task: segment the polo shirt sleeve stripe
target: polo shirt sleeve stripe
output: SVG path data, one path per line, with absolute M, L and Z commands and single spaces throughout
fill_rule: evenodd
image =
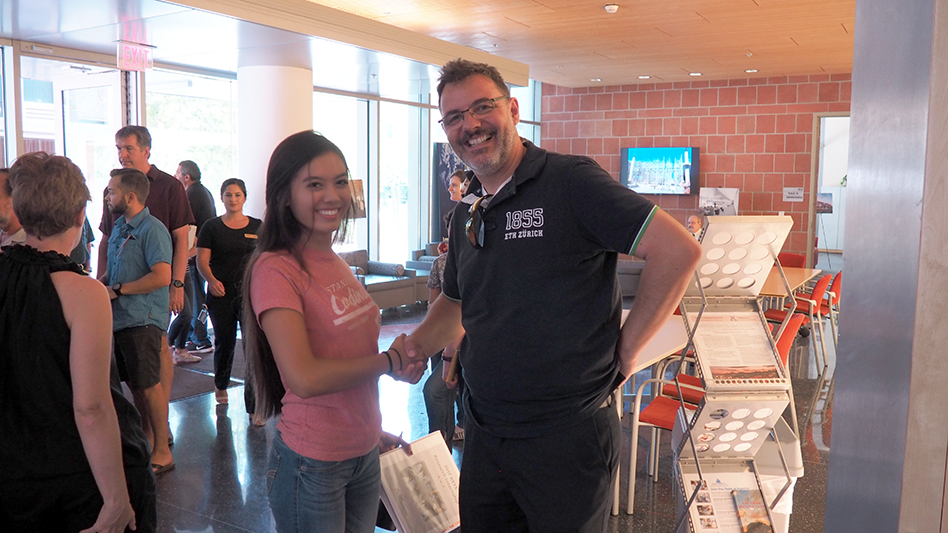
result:
M 628 254 L 633 256 L 644 234 L 653 218 L 659 209 L 658 206 L 654 206 L 645 221 L 642 225 L 639 231 L 634 240 L 631 248 Z
M 440 294 L 445 297 L 447 299 L 455 303 L 460 304 L 462 299 L 458 298 L 456 299 L 450 296 L 443 292 Z

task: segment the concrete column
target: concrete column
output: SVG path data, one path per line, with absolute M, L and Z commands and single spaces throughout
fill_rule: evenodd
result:
M 245 213 L 262 219 L 265 206 L 266 171 L 271 154 L 276 145 L 290 134 L 313 128 L 313 75 L 310 69 L 288 66 L 259 65 L 255 66 L 242 66 L 237 70 L 238 92 L 238 142 L 240 178 L 245 181 L 248 191 Z
M 944 324 L 948 276 L 948 98 L 948 0 L 858 0 L 856 8 L 846 232 L 836 384 L 824 531 L 834 533 L 945 532 L 946 465 L 948 454 L 948 411 L 946 401 L 948 328 Z

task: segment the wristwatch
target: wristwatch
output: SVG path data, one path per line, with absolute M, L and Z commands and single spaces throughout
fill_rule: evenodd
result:
M 116 283 L 111 286 L 112 291 L 117 295 L 115 296 L 121 296 L 122 294 L 121 290 L 123 285 L 122 283 Z
M 183 288 L 184 285 L 182 281 L 180 280 L 173 280 L 172 282 L 172 286 L 176 288 Z

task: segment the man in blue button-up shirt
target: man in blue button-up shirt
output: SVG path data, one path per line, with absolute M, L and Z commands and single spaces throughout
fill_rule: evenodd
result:
M 160 360 L 161 338 L 168 326 L 169 285 L 171 280 L 172 240 L 167 228 L 143 206 L 149 191 L 149 181 L 141 171 L 130 168 L 112 170 L 106 199 L 111 212 L 117 216 L 108 244 L 106 272 L 99 278 L 108 288 L 112 299 L 114 348 L 120 378 L 127 382 L 142 416 L 143 427 L 152 445 L 152 464 L 157 474 L 172 469 L 174 464 L 168 442 L 168 400 L 160 386 Z

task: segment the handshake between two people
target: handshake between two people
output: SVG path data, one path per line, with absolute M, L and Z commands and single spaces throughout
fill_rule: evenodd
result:
M 390 369 L 389 374 L 395 379 L 413 384 L 418 383 L 426 370 L 428 362 L 428 358 L 420 348 L 405 334 L 401 334 L 394 341 L 388 350 L 381 352 L 388 357 Z

